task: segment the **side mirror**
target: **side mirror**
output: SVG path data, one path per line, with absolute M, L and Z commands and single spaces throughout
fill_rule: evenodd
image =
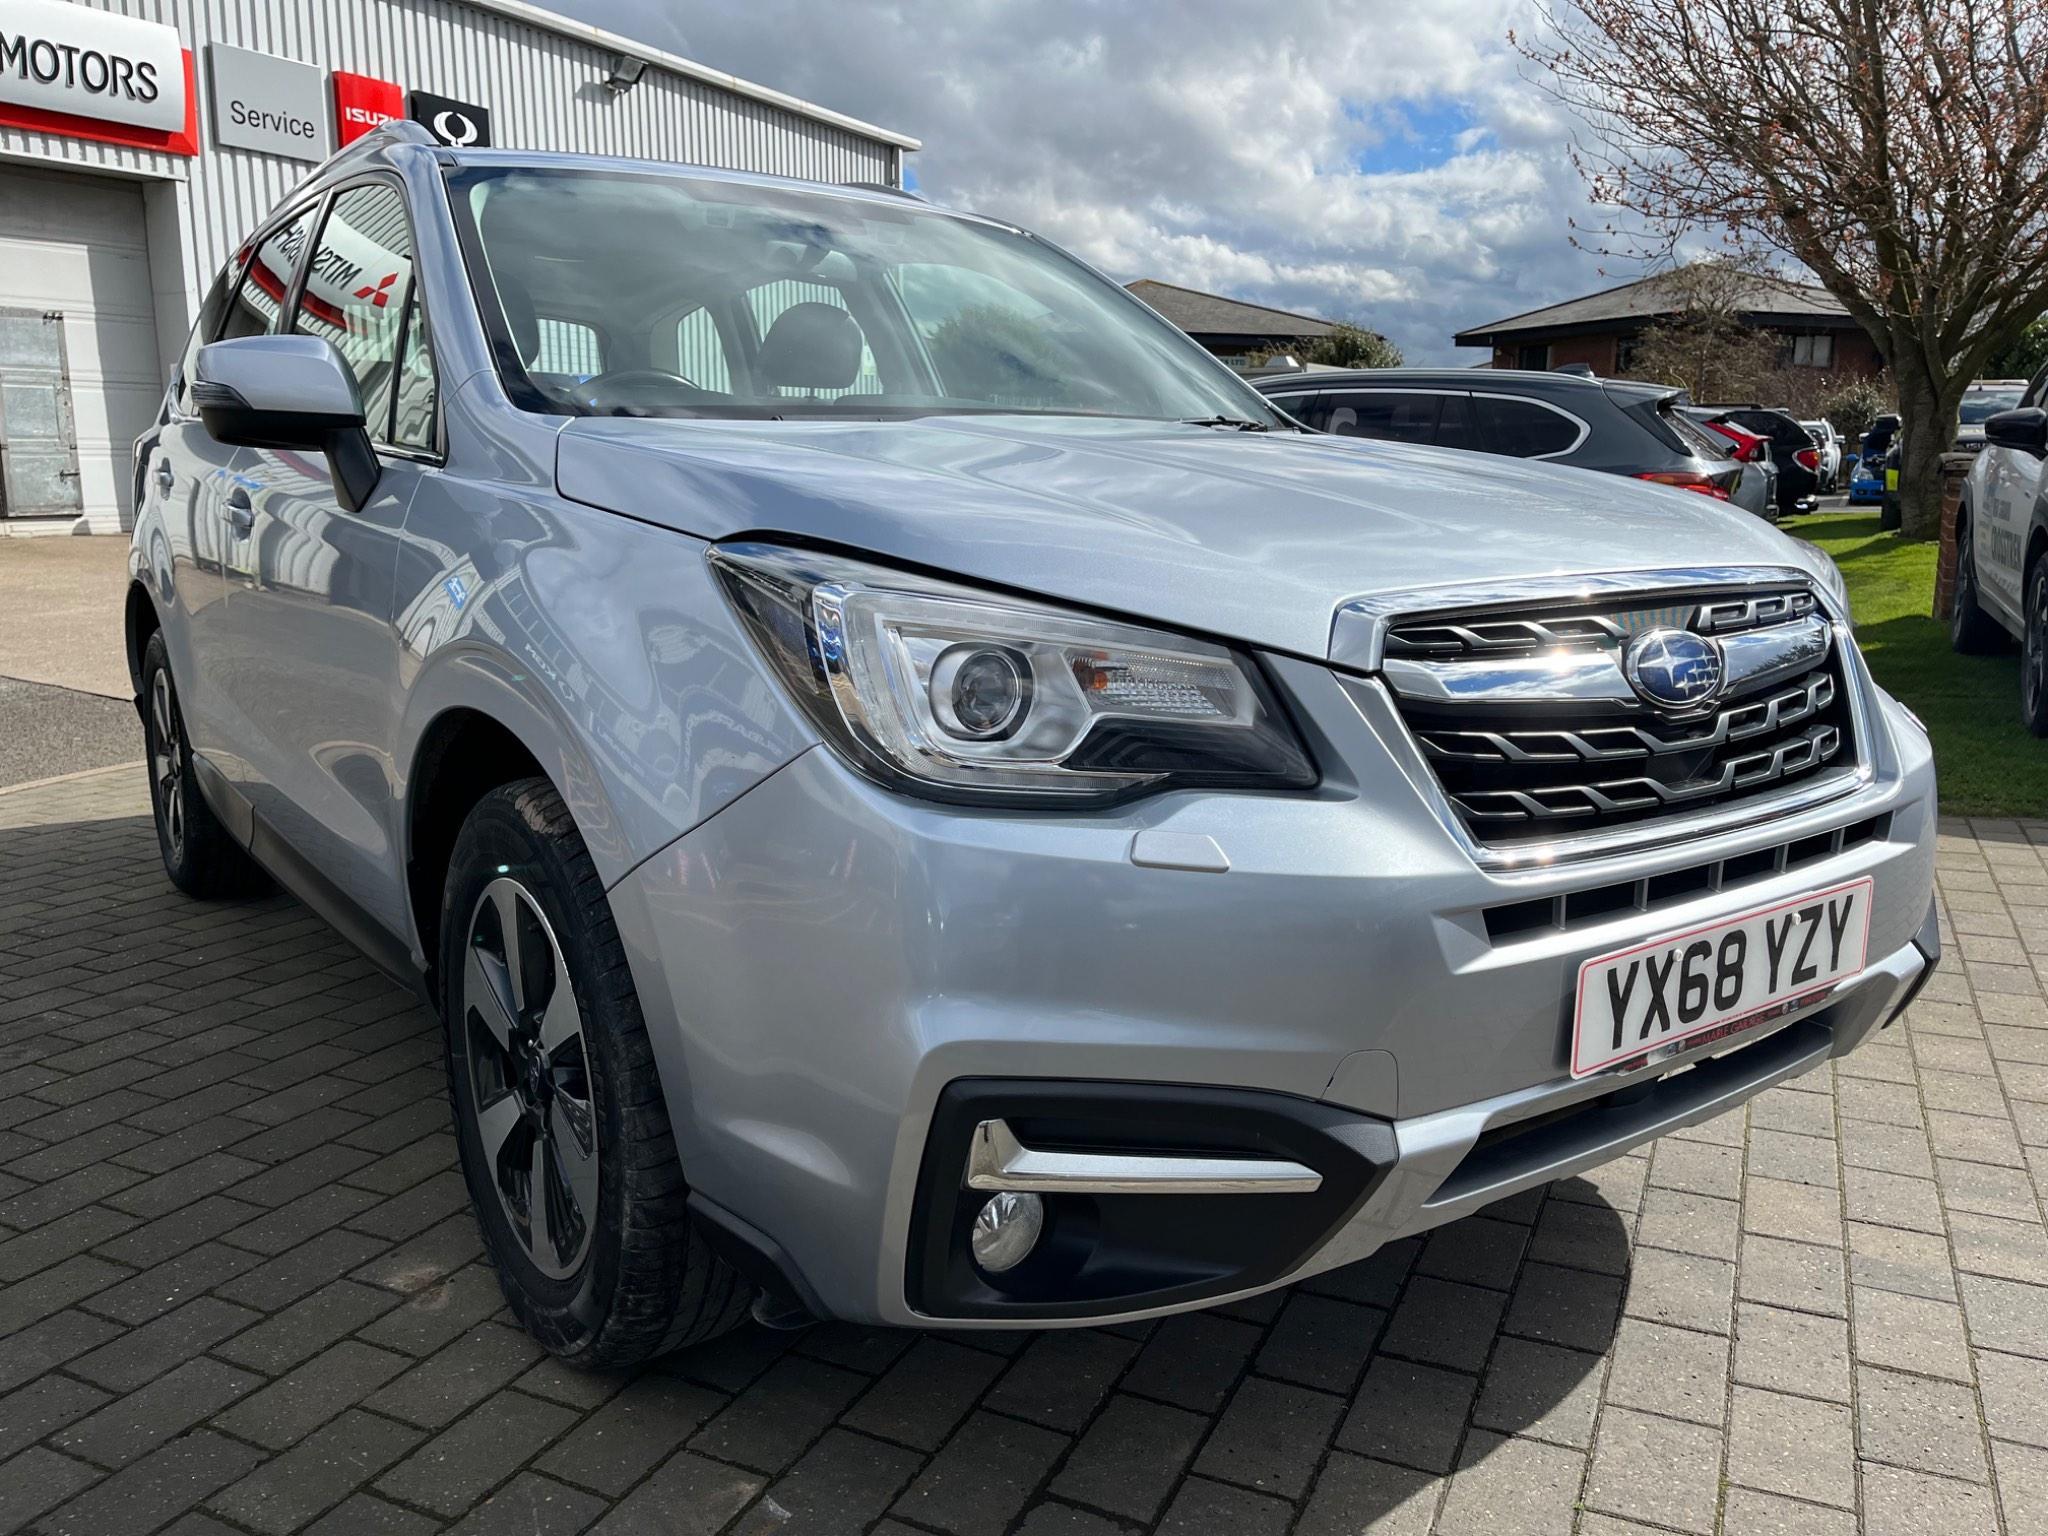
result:
M 365 412 L 354 376 L 336 348 L 323 337 L 280 335 L 219 340 L 198 350 L 190 395 L 207 432 L 225 445 L 326 453 L 338 497 L 349 512 L 359 511 L 374 491 L 381 469 L 365 427 Z
M 2048 456 L 2048 412 L 2036 407 L 2009 410 L 1992 415 L 1983 423 L 1987 443 L 2021 450 L 2037 456 Z

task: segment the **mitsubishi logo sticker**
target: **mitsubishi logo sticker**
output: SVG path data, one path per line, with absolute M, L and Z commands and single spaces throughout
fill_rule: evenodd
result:
M 488 147 L 492 145 L 491 114 L 487 107 L 421 90 L 409 92 L 409 117 L 424 125 L 439 142 L 452 148 Z

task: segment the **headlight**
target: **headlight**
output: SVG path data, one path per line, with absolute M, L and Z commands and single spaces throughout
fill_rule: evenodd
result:
M 1091 803 L 1177 786 L 1302 789 L 1317 782 L 1310 758 L 1254 664 L 1224 646 L 943 583 L 833 556 L 762 543 L 715 547 L 709 558 L 748 629 L 825 735 L 855 767 L 895 787 L 943 799 L 1024 803 Z
M 1800 540 L 1810 550 L 1810 559 L 1817 568 L 1817 575 L 1835 600 L 1841 613 L 1853 629 L 1854 619 L 1846 580 L 1838 565 L 1826 551 L 1808 541 Z

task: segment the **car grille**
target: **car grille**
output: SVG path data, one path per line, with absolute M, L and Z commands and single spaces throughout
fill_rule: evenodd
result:
M 1468 832 L 1489 845 L 1550 840 L 1729 805 L 1852 766 L 1856 757 L 1846 674 L 1827 619 L 1810 589 L 1686 592 L 1399 620 L 1387 631 L 1384 671 L 1405 723 Z M 1696 670 L 1702 650 L 1718 659 L 1721 687 L 1694 700 L 1669 700 L 1676 684 L 1656 669 L 1674 640 Z M 1704 688 L 1695 669 L 1682 686 Z

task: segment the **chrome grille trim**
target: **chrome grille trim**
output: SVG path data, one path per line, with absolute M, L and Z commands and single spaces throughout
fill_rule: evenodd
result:
M 1347 690 L 1448 833 L 1480 867 L 1505 872 L 1707 839 L 1809 811 L 1869 787 L 1876 778 L 1871 687 L 1844 613 L 1809 572 L 1791 567 L 1723 567 L 1626 571 L 1516 584 L 1459 584 L 1386 595 L 1346 606 L 1333 633 L 1333 661 L 1383 660 L 1382 679 L 1348 682 Z M 1648 711 L 1636 699 L 1597 701 L 1611 691 L 1618 637 L 1689 614 L 1695 634 L 1711 623 L 1725 653 L 1760 646 L 1778 653 L 1758 668 L 1739 661 L 1747 681 L 1695 716 Z M 1567 642 L 1543 659 L 1556 675 L 1598 678 L 1594 703 L 1571 698 L 1548 704 L 1465 696 L 1419 700 L 1396 691 L 1420 670 L 1486 672 L 1554 639 Z M 1473 802 L 1473 792 L 1554 788 L 1560 781 L 1592 793 L 1529 796 L 1534 805 L 1509 797 Z M 1591 610 L 1612 624 L 1560 625 Z M 1439 774 L 1462 763 L 1479 765 L 1478 776 Z M 1526 775 L 1508 770 L 1515 762 L 1549 766 Z M 1476 630 L 1484 645 L 1472 649 L 1459 632 Z
M 1579 649 L 1496 658 L 1486 651 L 1463 653 L 1465 659 L 1421 659 L 1390 653 L 1382 669 L 1391 687 L 1403 697 L 1429 702 L 1542 704 L 1599 701 L 1633 703 L 1638 697 L 1623 671 L 1620 645 L 1627 631 L 1616 625 L 1601 649 Z M 1824 661 L 1832 645 L 1832 631 L 1822 619 L 1809 617 L 1736 632 L 1721 640 L 1728 692 L 1743 690 L 1789 673 L 1806 671 Z M 1419 626 L 1401 625 L 1388 635 L 1389 649 L 1416 628 L 1432 633 L 1443 626 L 1429 623 Z
M 1363 596 L 1342 604 L 1334 615 L 1329 660 L 1340 669 L 1370 674 L 1379 671 L 1387 653 L 1386 638 L 1395 618 L 1454 613 L 1475 617 L 1487 609 L 1506 610 L 1561 606 L 1615 596 L 1720 587 L 1803 586 L 1813 582 L 1812 572 L 1793 565 L 1634 568 L 1603 572 L 1536 575 L 1510 580 L 1450 583 Z M 1823 601 L 1822 611 L 1833 620 L 1847 619 Z

